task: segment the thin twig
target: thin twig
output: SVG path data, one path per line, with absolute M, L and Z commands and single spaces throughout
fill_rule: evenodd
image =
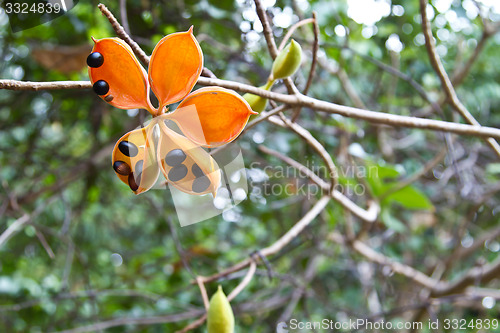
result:
M 52 249 L 48 243 L 45 237 L 42 232 L 35 228 L 36 235 L 46 252 L 50 258 L 50 259 L 54 259 L 55 257 L 55 255 Z
M 125 32 L 129 35 L 131 34 L 130 28 L 128 22 L 127 10 L 126 5 L 126 0 L 120 0 L 120 16 L 123 27 Z
M 319 48 L 319 26 L 317 22 L 317 16 L 315 10 L 312 13 L 313 18 L 312 20 L 313 24 L 314 40 L 312 51 L 312 60 L 306 85 L 302 93 L 306 96 L 312 83 L 313 78 L 316 70 L 317 62 L 317 56 Z M 300 115 L 302 108 L 298 108 L 294 113 L 291 119 L 292 124 L 297 120 Z
M 180 313 L 162 316 L 150 317 L 138 318 L 130 317 L 126 317 L 104 321 L 98 323 L 66 330 L 54 332 L 52 333 L 75 333 L 94 332 L 120 326 L 131 325 L 149 325 L 167 323 L 176 322 L 193 318 L 201 314 L 203 310 L 194 310 Z
M 320 142 L 307 130 L 298 124 L 297 123 L 293 123 L 285 117 L 282 117 L 282 123 L 277 119 L 273 117 L 268 120 L 273 123 L 281 126 L 285 126 L 289 128 L 297 134 L 309 145 L 317 152 L 324 161 L 328 170 L 328 177 L 330 180 L 330 189 L 334 190 L 338 182 L 338 172 L 336 167 L 331 156 Z
M 185 333 L 200 326 L 204 323 L 207 318 L 207 313 L 204 314 L 196 320 L 188 325 L 182 329 L 175 332 L 176 333 Z
M 314 11 L 313 13 L 313 18 L 310 18 L 299 21 L 289 28 L 286 34 L 283 38 L 278 48 L 278 53 L 282 50 L 283 50 L 286 45 L 286 44 L 295 31 L 295 30 L 301 26 L 314 22 Z
M 351 247 L 366 258 L 373 262 L 386 266 L 389 266 L 393 272 L 400 274 L 427 288 L 432 289 L 437 286 L 440 282 L 435 280 L 410 266 L 398 262 L 374 250 L 366 244 L 358 240 L 353 240 L 349 242 L 345 242 L 344 237 L 333 231 L 328 238 L 336 243 L 347 245 Z
M 268 20 L 267 15 L 261 4 L 260 0 L 254 0 L 255 5 L 257 14 L 261 23 L 262 23 L 264 36 L 268 47 L 269 52 L 273 60 L 278 56 L 278 50 L 274 38 L 272 30 Z
M 371 223 L 376 220 L 380 209 L 378 205 L 375 202 L 371 201 L 367 210 L 360 207 L 346 196 L 337 190 L 335 188 L 332 192 L 329 184 L 313 172 L 312 170 L 293 159 L 281 153 L 261 145 L 257 147 L 265 153 L 273 156 L 281 160 L 295 168 L 309 178 L 326 192 L 331 194 L 332 198 L 339 203 L 346 209 L 365 222 Z
M 41 82 L 22 81 L 12 80 L 0 80 L 0 89 L 12 90 L 19 91 L 32 91 L 51 90 L 74 89 L 92 89 L 92 84 L 88 81 L 63 81 Z
M 277 57 L 278 51 L 273 35 L 272 29 L 269 22 L 267 15 L 262 6 L 260 0 L 254 0 L 256 7 L 256 11 L 261 22 L 263 27 L 263 30 L 269 52 L 273 60 Z M 292 80 L 288 77 L 283 80 L 284 83 L 287 88 L 288 93 L 292 95 L 298 93 L 298 91 L 294 84 Z
M 202 85 L 212 86 L 213 85 L 250 93 L 290 105 L 308 107 L 313 110 L 342 115 L 348 117 L 365 120 L 374 123 L 384 124 L 397 127 L 419 128 L 459 134 L 464 135 L 469 135 L 481 137 L 489 137 L 500 138 L 500 129 L 482 126 L 482 127 L 444 121 L 429 119 L 398 115 L 361 109 L 337 104 L 312 98 L 301 94 L 289 95 L 272 92 L 237 82 L 210 78 L 200 77 L 198 83 Z
M 269 91 L 245 84 L 237 82 L 212 78 L 201 77 L 197 80 L 200 85 L 211 86 L 217 86 L 257 95 L 293 106 L 301 106 L 329 113 L 337 114 L 352 118 L 365 120 L 373 123 L 384 124 L 397 127 L 417 128 L 466 135 L 481 137 L 491 137 L 500 139 L 500 129 L 491 127 L 481 126 L 475 126 L 457 123 L 391 114 L 350 107 L 316 99 L 302 95 L 288 95 Z M 44 90 L 69 89 L 84 89 L 91 88 L 90 81 L 66 81 L 44 82 L 36 82 L 9 80 L 0 80 L 0 89 L 17 90 L 29 90 L 33 91 Z
M 200 294 L 201 293 L 204 305 L 206 311 L 208 311 L 209 307 L 209 300 L 207 292 L 204 284 L 201 278 L 200 277 L 196 277 L 196 281 L 200 290 Z
M 420 9 L 422 21 L 422 28 L 429 57 L 431 63 L 441 82 L 442 87 L 446 94 L 450 103 L 456 111 L 460 113 L 463 118 L 470 124 L 478 127 L 482 125 L 476 120 L 459 99 L 456 93 L 452 83 L 446 72 L 442 63 L 436 51 L 436 47 L 429 20 L 428 19 L 426 9 L 428 2 L 427 0 L 420 0 Z M 500 145 L 492 138 L 488 138 L 487 141 L 497 155 L 500 158 Z
M 126 42 L 131 48 L 136 56 L 140 59 L 143 64 L 147 66 L 149 63 L 150 58 L 129 35 L 126 31 L 109 10 L 104 4 L 100 3 L 98 6 L 102 13 L 109 21 L 112 27 L 118 36 Z
M 232 301 L 250 282 L 252 279 L 255 273 L 256 269 L 256 264 L 254 260 L 252 259 L 250 263 L 250 266 L 248 271 L 243 280 L 238 285 L 227 297 L 228 301 Z
M 265 248 L 260 251 L 262 255 L 267 257 L 277 253 L 287 245 L 301 233 L 319 214 L 326 206 L 330 200 L 329 196 L 324 196 L 319 200 L 318 200 L 312 208 L 290 229 L 281 237 L 271 245 Z M 236 272 L 249 266 L 254 259 L 246 259 L 231 267 L 221 271 L 211 276 L 202 278 L 205 283 L 217 280 L 230 274 Z M 256 257 L 255 260 L 259 260 Z
M 315 11 L 312 12 L 313 20 L 314 43 L 313 45 L 312 52 L 312 61 L 311 65 L 307 82 L 303 92 L 304 95 L 307 95 L 308 92 L 313 80 L 317 64 L 317 59 L 319 47 L 319 33 L 320 35 L 319 26 L 317 20 L 317 15 Z
M 255 261 L 251 258 L 250 266 L 248 271 L 243 280 L 238 285 L 227 297 L 229 302 L 233 300 L 251 281 L 255 273 L 256 269 L 256 265 Z M 204 284 L 204 278 L 199 276 L 196 279 L 196 281 L 202 294 L 206 311 L 208 312 L 209 307 L 209 303 L 207 293 Z M 206 312 L 205 314 L 176 333 L 182 333 L 187 332 L 200 326 L 204 323 L 207 318 Z

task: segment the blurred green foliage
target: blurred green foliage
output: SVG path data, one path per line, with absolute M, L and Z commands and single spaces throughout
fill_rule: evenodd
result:
M 151 191 L 136 197 L 115 177 L 107 152 L 121 135 L 140 124 L 140 114 L 111 108 L 88 89 L 37 92 L 0 90 L 0 232 L 25 213 L 40 213 L 0 249 L 0 332 L 51 332 L 118 318 L 137 318 L 182 313 L 204 307 L 197 286 L 190 283 L 193 277 L 184 267 L 175 246 L 168 220 L 172 222 L 194 273 L 208 276 L 247 257 L 254 251 L 272 244 L 303 216 L 318 196 L 269 190 L 290 185 L 312 184 L 302 177 L 275 173 L 286 164 L 257 150 L 261 143 L 307 165 L 322 166 L 321 159 L 298 136 L 263 122 L 238 139 L 249 173 L 250 194 L 246 201 L 221 216 L 183 228 L 178 225 L 170 191 Z M 341 171 L 339 180 L 344 192 L 363 207 L 370 200 L 380 200 L 382 211 L 377 222 L 370 226 L 371 247 L 428 274 L 454 251 L 498 225 L 499 198 L 491 188 L 498 188 L 500 167 L 492 152 L 481 140 L 463 137 L 452 139 L 451 153 L 417 182 L 399 189 L 398 185 L 446 147 L 446 137 L 440 133 L 419 130 L 381 128 L 365 122 L 303 110 L 299 121 L 329 150 Z M 320 27 L 321 58 L 335 68 L 343 68 L 369 110 L 450 120 L 459 120 L 447 106 L 442 114 L 434 114 L 426 101 L 405 81 L 397 79 L 368 60 L 376 60 L 396 67 L 422 85 L 434 101 L 442 91 L 429 63 L 421 34 L 417 1 L 392 0 L 392 12 L 372 25 L 360 24 L 349 17 L 346 0 L 278 1 L 268 10 L 275 20 L 274 32 L 278 42 L 291 24 L 317 10 Z M 346 233 L 346 221 L 353 218 L 337 204 L 331 202 L 314 223 L 279 254 L 269 260 L 275 276 L 270 281 L 264 266 L 259 266 L 258 274 L 233 303 L 237 332 L 273 332 L 295 289 L 302 285 L 305 268 L 317 257 L 316 272 L 291 317 L 303 320 L 362 318 L 372 315 L 359 267 L 367 260 L 324 239 L 330 230 Z M 161 36 L 193 27 L 204 53 L 205 65 L 221 78 L 259 86 L 267 79 L 272 64 L 251 0 L 166 1 L 128 0 L 126 6 L 132 35 L 149 55 Z M 5 14 L 0 14 L 0 78 L 29 81 L 88 80 L 84 62 L 73 71 L 61 72 L 61 67 L 71 59 L 63 57 L 48 68 L 34 53 L 51 58 L 45 51 L 73 46 L 74 56 L 85 58 L 91 47 L 91 39 L 116 35 L 93 1 L 81 1 L 71 12 L 49 23 L 14 34 L 10 31 Z M 456 88 L 461 99 L 482 125 L 500 126 L 500 72 L 497 63 L 500 35 L 492 37 L 463 83 Z M 452 73 L 472 55 L 482 34 L 481 18 L 465 11 L 461 1 L 455 1 L 443 14 L 432 6 L 434 31 L 445 68 Z M 370 282 L 385 313 L 418 303 L 421 289 L 383 267 L 372 265 Z M 338 78 L 319 66 L 309 95 L 340 104 L 353 105 Z M 438 318 L 492 318 L 498 311 L 482 307 L 480 301 L 457 305 L 449 301 L 435 311 Z M 482 260 L 493 261 L 500 247 L 494 240 L 452 266 L 444 277 L 451 280 Z M 310 25 L 297 31 L 293 37 L 301 43 L 305 60 L 294 79 L 299 88 L 305 85 L 310 65 L 313 35 Z M 172 332 L 187 325 L 185 321 L 143 326 L 131 325 L 109 328 L 105 332 Z M 206 285 L 211 296 L 220 282 L 229 293 L 244 275 L 238 273 L 230 279 Z M 396 322 L 407 318 L 405 312 L 397 311 L 383 318 Z M 399 52 L 387 50 L 391 36 L 399 38 Z M 118 1 L 103 1 L 119 19 Z M 489 13 L 491 20 L 500 20 L 497 14 Z M 356 221 L 356 232 L 364 226 Z M 107 157 L 96 159 L 98 151 Z M 273 89 L 284 92 L 282 84 Z M 42 247 L 45 240 L 51 250 Z

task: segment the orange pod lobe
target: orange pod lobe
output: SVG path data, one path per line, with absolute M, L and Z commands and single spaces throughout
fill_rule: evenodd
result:
M 96 40 L 92 52 L 87 59 L 89 75 L 91 81 L 95 92 L 103 99 L 110 104 L 118 108 L 125 109 L 141 108 L 150 110 L 148 103 L 148 88 L 147 74 L 143 67 L 141 66 L 130 48 L 125 42 L 118 38 L 103 38 L 105 39 Z
M 153 143 L 153 137 L 152 133 L 154 129 L 154 125 L 150 125 L 145 128 L 138 129 L 128 132 L 121 138 L 117 142 L 113 150 L 112 157 L 113 169 L 121 181 L 128 185 L 135 194 L 140 194 L 150 189 L 156 182 L 159 174 L 159 170 Z
M 174 33 L 166 36 L 158 42 L 152 54 L 148 71 L 149 79 L 153 91 L 160 102 L 160 110 L 166 105 L 178 102 L 190 92 L 196 83 L 201 73 L 203 66 L 203 55 L 200 47 L 192 32 L 192 27 L 186 32 Z
M 189 194 L 200 195 L 208 193 L 212 193 L 214 197 L 221 181 L 221 176 L 220 171 L 216 162 L 205 150 L 188 139 L 167 127 L 165 123 L 161 119 L 160 124 L 160 139 L 158 145 L 157 157 L 163 174 L 170 184 L 180 190 Z
M 195 143 L 205 147 L 216 147 L 231 142 L 239 135 L 246 125 L 251 114 L 256 114 L 242 97 L 234 91 L 219 87 L 206 87 L 197 90 L 189 95 L 181 102 L 176 110 L 166 116 L 170 119 L 176 122 L 184 134 Z

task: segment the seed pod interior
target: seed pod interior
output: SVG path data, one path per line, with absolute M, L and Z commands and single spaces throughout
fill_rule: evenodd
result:
M 112 162 L 114 171 L 121 181 L 128 185 L 133 192 L 137 194 L 147 191 L 155 184 L 159 174 L 159 169 L 156 161 L 155 150 L 153 146 L 152 133 L 154 127 L 150 125 L 145 128 L 138 129 L 127 133 L 116 143 L 112 155 Z

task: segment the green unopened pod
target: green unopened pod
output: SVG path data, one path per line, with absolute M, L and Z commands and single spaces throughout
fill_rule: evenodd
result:
M 299 43 L 292 39 L 290 43 L 281 51 L 274 61 L 272 69 L 272 75 L 274 80 L 282 79 L 290 76 L 294 74 L 300 66 L 301 62 L 302 55 L 302 51 L 301 47 Z
M 216 293 L 212 297 L 210 301 L 209 306 L 207 318 L 207 323 L 208 333 L 234 333 L 234 317 L 232 309 L 230 304 L 220 285 L 219 285 Z
M 248 93 L 247 93 L 243 95 L 243 97 L 249 104 L 253 111 L 260 113 L 260 112 L 264 111 L 267 105 L 268 101 L 266 98 L 256 95 Z M 274 82 L 275 81 L 268 81 L 266 85 L 259 87 L 260 89 L 269 90 Z

